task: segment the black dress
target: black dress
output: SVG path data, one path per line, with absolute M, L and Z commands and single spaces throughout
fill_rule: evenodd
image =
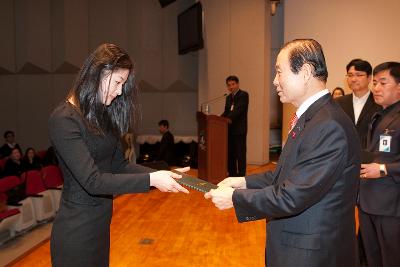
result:
M 111 135 L 98 135 L 88 129 L 80 114 L 71 103 L 62 103 L 54 111 L 49 120 L 49 132 L 50 140 L 55 149 L 64 178 L 64 184 L 60 206 L 53 225 L 51 239 L 52 266 L 109 266 L 109 230 L 112 214 L 113 194 L 147 192 L 150 188 L 149 172 L 154 170 L 138 165 L 129 164 L 124 159 L 118 139 Z

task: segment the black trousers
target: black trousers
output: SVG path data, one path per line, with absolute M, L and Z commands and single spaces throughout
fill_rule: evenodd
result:
M 400 217 L 393 217 L 368 214 L 359 209 L 360 226 L 368 267 L 396 267 L 400 266 Z
M 246 170 L 246 134 L 230 134 L 229 132 L 228 137 L 228 171 L 230 177 L 245 176 Z

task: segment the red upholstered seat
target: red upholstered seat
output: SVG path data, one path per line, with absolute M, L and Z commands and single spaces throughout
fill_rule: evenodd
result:
M 34 170 L 24 172 L 21 176 L 21 178 L 25 181 L 26 185 L 25 191 L 26 195 L 35 195 L 40 193 L 46 191 L 46 189 L 42 179 L 42 175 L 40 171 Z
M 11 209 L 5 211 L 1 213 L 0 214 L 0 221 L 4 219 L 20 213 L 19 209 L 15 208 Z
M 6 192 L 11 189 L 21 184 L 21 180 L 19 177 L 15 176 L 8 176 L 6 177 L 0 178 L 0 192 Z
M 60 186 L 63 184 L 63 180 L 61 171 L 59 167 L 54 165 L 48 165 L 50 166 L 43 167 L 42 170 L 42 174 L 44 183 L 47 189 L 48 188 L 55 188 Z

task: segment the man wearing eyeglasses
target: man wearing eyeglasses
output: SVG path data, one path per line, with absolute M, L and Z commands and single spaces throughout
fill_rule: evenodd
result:
M 361 59 L 354 59 L 346 66 L 347 74 L 347 82 L 349 87 L 352 91 L 352 94 L 347 95 L 337 98 L 337 101 L 353 122 L 357 130 L 361 143 L 362 149 L 366 148 L 367 141 L 368 123 L 370 122 L 372 115 L 380 108 L 375 102 L 372 94 L 370 91 L 369 86 L 372 76 L 372 67 L 369 62 Z

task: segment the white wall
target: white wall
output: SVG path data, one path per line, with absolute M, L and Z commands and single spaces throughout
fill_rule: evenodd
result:
M 239 0 L 202 0 L 204 15 L 205 48 L 200 51 L 199 66 L 199 104 L 205 101 L 219 96 L 227 92 L 225 80 L 228 75 L 237 75 L 240 80 L 240 87 L 249 93 L 248 133 L 247 138 L 247 163 L 260 164 L 268 162 L 269 158 L 269 107 L 270 85 L 270 72 L 268 71 L 270 63 L 270 6 L 268 1 L 260 0 L 243 1 Z M 223 111 L 224 100 L 210 106 L 211 113 L 220 115 Z
M 128 51 L 135 63 L 139 86 L 142 91 L 143 120 L 140 129 L 142 133 L 157 133 L 159 120 L 163 118 L 169 119 L 175 134 L 196 134 L 196 126 L 195 113 L 197 109 L 198 58 L 196 53 L 182 56 L 178 56 L 177 31 L 177 14 L 195 2 L 194 0 L 179 0 L 163 9 L 157 0 L 61 0 L 1 0 L 0 5 L 0 34 L 2 38 L 0 45 L 0 134 L 9 129 L 16 131 L 17 141 L 25 148 L 32 146 L 39 150 L 47 148 L 49 144 L 47 133 L 47 121 L 50 113 L 55 106 L 64 99 L 81 65 L 90 52 L 100 44 L 106 42 L 116 43 Z
M 400 61 L 400 40 L 399 15 L 400 7 L 400 1 L 396 0 L 354 0 L 350 1 L 346 0 L 325 1 L 317 0 L 284 0 L 285 14 L 284 29 L 285 33 L 285 42 L 297 38 L 315 38 L 323 47 L 329 74 L 327 86 L 330 90 L 337 86 L 346 87 L 347 93 L 350 92 L 345 81 L 345 67 L 353 58 L 361 58 L 370 62 L 372 66 L 387 61 Z M 284 120 L 283 124 L 286 128 L 282 136 L 287 136 L 287 122 L 293 109 L 285 105 L 284 110 Z

